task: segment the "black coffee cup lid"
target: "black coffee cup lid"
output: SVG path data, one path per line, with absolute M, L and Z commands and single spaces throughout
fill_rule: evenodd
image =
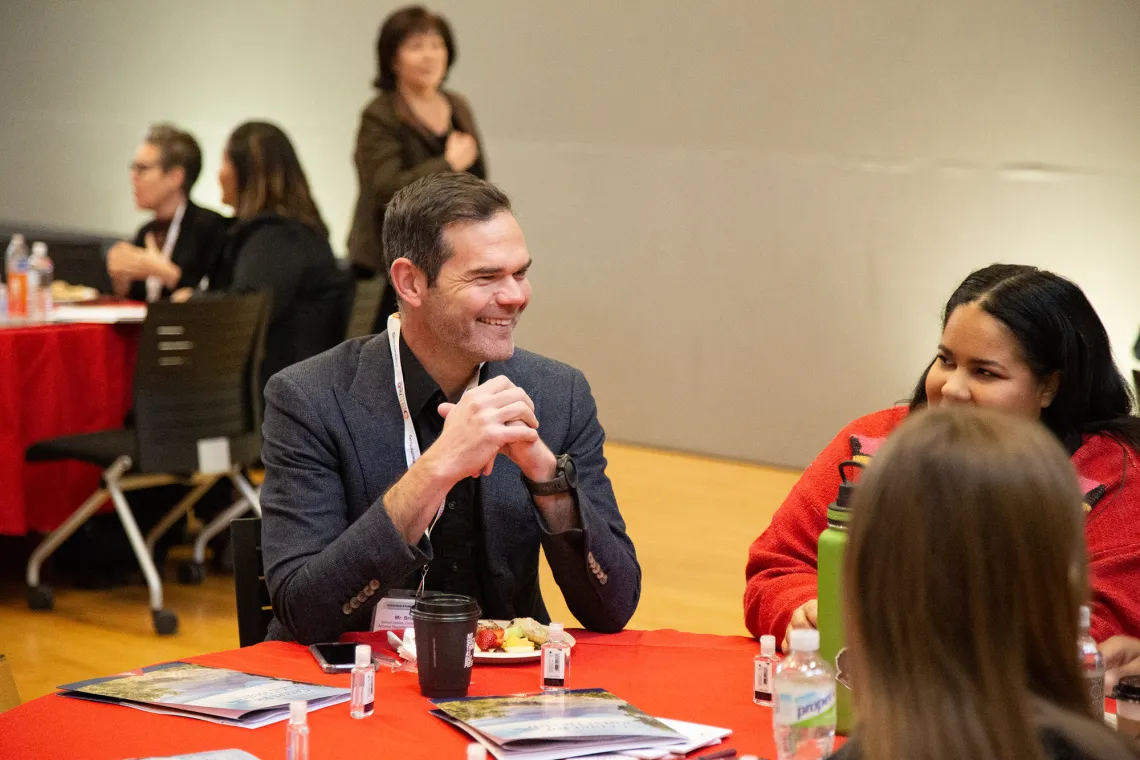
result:
M 430 596 L 426 595 L 417 599 L 412 610 L 413 614 L 418 613 L 429 615 L 461 616 L 466 617 L 472 615 L 481 615 L 481 610 L 477 601 L 469 596 L 453 594 L 435 594 Z
M 1117 699 L 1122 699 L 1130 701 L 1140 701 L 1140 676 L 1133 675 L 1122 677 L 1118 682 L 1115 689 L 1115 695 Z

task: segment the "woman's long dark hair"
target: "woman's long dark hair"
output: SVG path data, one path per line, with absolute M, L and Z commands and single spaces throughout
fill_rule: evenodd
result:
M 1042 411 L 1041 420 L 1072 452 L 1080 443 L 1081 434 L 1105 432 L 1140 452 L 1140 419 L 1132 414 L 1134 395 L 1113 361 L 1108 334 L 1094 309 L 1078 285 L 1056 274 L 1025 265 L 994 264 L 971 273 L 952 294 L 943 311 L 943 330 L 955 309 L 972 302 L 1004 324 L 1015 335 L 1022 357 L 1040 380 L 1057 371 L 1061 379 L 1052 403 Z M 927 403 L 925 384 L 930 365 L 917 383 L 909 406 L 913 411 Z
M 238 219 L 249 219 L 261 213 L 270 212 L 298 220 L 315 231 L 322 237 L 327 238 L 328 230 L 311 195 L 306 176 L 290 140 L 280 128 L 268 122 L 247 122 L 236 128 L 229 138 L 226 150 L 230 162 L 234 168 L 237 182 L 235 212 Z

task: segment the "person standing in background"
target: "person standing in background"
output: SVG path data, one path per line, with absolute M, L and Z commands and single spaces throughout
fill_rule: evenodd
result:
M 394 194 L 400 189 L 425 176 L 442 172 L 468 172 L 482 179 L 487 179 L 486 161 L 470 106 L 462 96 L 441 88 L 458 54 L 448 21 L 420 6 L 410 6 L 393 12 L 381 26 L 377 46 L 379 73 L 373 84 L 380 92 L 363 111 L 354 156 L 360 191 L 347 244 L 353 271 L 358 280 L 388 275 L 383 269 L 382 232 L 386 206 Z M 395 296 L 390 284 L 385 291 L 374 332 L 382 331 L 387 316 L 396 310 Z
M 201 171 L 202 157 L 200 147 L 192 135 L 170 124 L 158 124 L 150 127 L 130 166 L 135 205 L 139 210 L 153 211 L 156 217 L 139 229 L 133 242 L 119 241 L 108 251 L 107 266 L 115 294 L 149 302 L 168 297 L 176 288 L 197 288 L 221 247 L 229 220 L 213 211 L 196 206 L 189 199 L 189 194 Z

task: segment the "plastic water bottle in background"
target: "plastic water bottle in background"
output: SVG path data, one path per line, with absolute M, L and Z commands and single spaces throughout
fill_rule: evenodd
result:
M 1091 614 L 1089 606 L 1080 606 L 1080 634 L 1078 638 L 1078 650 L 1081 664 L 1085 674 L 1090 704 L 1096 716 L 1103 719 L 1104 714 L 1105 686 L 1105 669 L 1103 657 L 1089 631 L 1091 619 Z
M 31 249 L 32 253 L 28 263 L 28 284 L 29 316 L 44 319 L 49 317 L 54 307 L 52 292 L 52 286 L 54 271 L 54 266 L 48 254 L 47 244 L 43 242 L 34 242 Z
M 0 323 L 5 323 L 8 319 L 7 294 L 7 286 L 4 284 L 0 284 Z
M 8 301 L 7 313 L 10 318 L 26 318 L 28 314 L 28 254 L 24 235 L 14 233 L 7 249 L 5 261 L 7 281 Z
M 790 634 L 791 654 L 777 664 L 774 679 L 775 704 L 773 711 L 774 732 L 779 760 L 805 760 L 828 757 L 832 753 L 836 724 L 836 690 L 835 673 L 819 655 L 819 631 L 812 629 L 793 629 Z

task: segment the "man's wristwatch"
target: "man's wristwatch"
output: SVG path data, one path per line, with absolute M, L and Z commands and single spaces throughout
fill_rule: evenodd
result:
M 523 481 L 532 496 L 548 496 L 573 490 L 577 485 L 577 475 L 574 463 L 569 454 L 563 454 L 557 458 L 557 463 L 555 477 L 549 481 L 535 482 L 523 475 Z

